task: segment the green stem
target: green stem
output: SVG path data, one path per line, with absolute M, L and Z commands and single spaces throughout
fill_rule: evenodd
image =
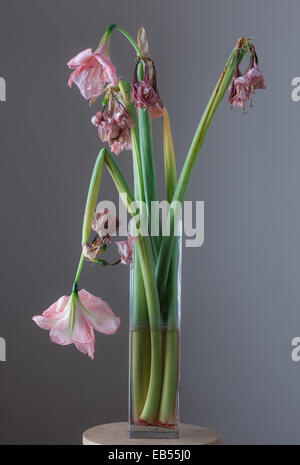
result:
M 195 164 L 213 118 L 233 77 L 233 73 L 236 63 L 241 61 L 244 54 L 243 50 L 237 48 L 236 46 L 230 56 L 218 82 L 213 92 L 198 126 L 185 162 L 172 200 L 177 201 L 181 203 L 184 199 Z M 171 231 L 170 236 L 164 236 L 162 240 L 159 254 L 156 266 L 156 275 L 161 300 L 164 295 L 166 287 L 169 267 L 174 249 L 174 218 L 176 213 L 174 209 L 170 209 L 169 214 L 170 227 Z
M 134 424 L 140 424 L 140 416 L 143 410 L 149 387 L 151 364 L 151 344 L 150 333 L 148 329 L 142 329 L 138 330 L 132 329 L 130 332 L 130 351 L 131 355 L 130 362 L 131 383 L 130 387 L 131 393 L 131 413 Z
M 162 387 L 161 400 L 159 414 L 159 424 L 168 426 L 176 424 L 176 419 L 178 392 L 179 372 L 179 322 L 180 315 L 178 313 L 178 286 L 182 285 L 178 282 L 179 250 L 179 246 L 176 245 L 171 261 L 169 274 L 168 278 L 167 289 L 164 300 L 164 306 L 166 317 L 166 330 L 164 336 L 164 365 Z
M 131 383 L 130 387 L 131 395 L 131 399 L 132 419 L 135 424 L 139 423 L 140 418 L 147 396 L 149 386 L 151 365 L 151 342 L 149 330 L 149 324 L 148 311 L 143 278 L 140 263 L 139 256 L 135 247 L 134 257 L 135 255 L 132 282 L 133 289 L 131 289 L 131 310 L 130 345 L 130 371 Z M 134 119 L 135 125 L 131 130 L 131 138 L 133 161 L 134 185 L 134 195 L 135 199 L 144 201 L 144 189 L 141 164 L 138 131 L 138 122 L 136 112 L 134 105 L 130 103 L 130 85 L 126 82 L 120 81 L 119 85 L 123 100 L 127 110 Z
M 147 206 L 149 230 L 152 247 L 155 260 L 156 261 L 159 252 L 160 240 L 160 236 L 152 236 L 151 231 L 151 209 L 152 201 L 157 201 L 158 199 L 156 173 L 154 159 L 151 113 L 145 108 L 138 108 L 139 138 L 140 142 L 141 160 L 142 171 L 146 204 Z M 140 62 L 138 66 L 138 79 L 142 81 L 144 74 L 142 63 Z
M 170 122 L 167 110 L 165 107 L 163 110 L 163 134 L 164 156 L 165 177 L 166 185 L 166 197 L 168 202 L 171 203 L 177 183 L 177 174 L 175 154 L 172 134 Z
M 112 25 L 108 26 L 103 35 L 96 49 L 95 48 L 95 53 L 99 50 L 104 41 L 106 41 L 108 37 L 109 41 L 112 33 L 112 32 L 116 26 L 115 24 L 110 24 Z
M 160 310 L 158 294 L 154 273 L 154 264 L 151 255 L 150 249 L 146 237 L 140 236 L 136 243 L 143 275 L 144 283 L 148 306 L 150 327 L 154 330 L 160 329 L 161 325 Z M 122 198 L 130 214 L 134 217 L 136 212 L 132 210 L 131 202 L 134 202 L 134 198 L 126 181 L 114 159 L 106 148 L 105 151 L 105 163 L 118 191 L 127 195 L 122 197 Z
M 138 45 L 131 35 L 123 28 L 120 26 L 114 23 L 112 23 L 112 24 L 108 26 L 103 35 L 96 49 L 96 51 L 98 50 L 103 43 L 107 38 L 108 36 L 110 37 L 113 31 L 113 30 L 117 30 L 123 34 L 131 44 L 134 48 L 136 51 L 138 56 L 142 59 L 143 55 Z
M 160 291 L 160 299 L 165 301 L 167 308 L 167 329 L 165 337 L 165 359 L 159 419 L 160 424 L 171 425 L 176 422 L 176 404 L 178 388 L 179 362 L 179 335 L 176 327 L 177 321 L 177 299 L 175 299 L 175 291 L 177 293 L 178 248 L 175 244 L 175 240 L 173 236 L 173 229 L 169 237 L 164 237 L 162 242 L 156 269 L 158 286 Z M 173 201 L 183 202 L 185 195 L 197 158 L 205 139 L 208 130 L 219 105 L 222 100 L 232 78 L 234 68 L 236 59 L 241 59 L 237 54 L 237 49 L 235 48 L 229 58 L 225 68 L 216 86 L 199 124 L 176 188 L 171 197 Z M 170 175 L 166 178 L 170 181 L 168 190 L 169 196 L 175 180 Z M 174 227 L 174 210 L 170 208 L 170 224 Z M 165 130 L 169 122 L 166 118 L 165 123 Z M 174 158 L 170 156 L 170 161 Z
M 115 29 L 122 33 L 128 40 L 134 48 L 136 51 L 138 56 L 142 59 L 143 55 L 135 40 L 132 37 L 125 29 L 120 26 L 116 24 L 114 24 L 114 29 Z
M 177 245 L 174 249 L 174 253 L 171 260 L 170 269 L 168 274 L 167 289 L 163 304 L 163 315 L 165 315 L 165 320 L 166 330 L 164 334 L 164 364 L 162 388 L 161 400 L 159 414 L 159 424 L 166 426 L 175 425 L 176 421 L 178 392 L 179 370 L 179 330 L 178 326 L 179 322 L 178 307 L 178 286 L 179 256 L 180 238 L 177 238 Z M 164 109 L 163 120 L 164 118 L 164 129 L 163 133 L 164 147 L 164 156 L 166 187 L 167 201 L 171 202 L 176 188 L 177 180 L 175 155 L 171 127 L 167 110 Z
M 140 417 L 144 422 L 151 423 L 157 419 L 160 401 L 162 377 L 162 343 L 160 306 L 158 292 L 155 278 L 154 265 L 147 238 L 143 236 L 139 236 L 136 246 L 142 273 L 148 310 L 151 342 L 151 362 L 149 386 L 144 407 Z M 115 184 L 120 193 L 127 193 L 122 198 L 130 214 L 134 217 L 135 213 L 130 205 L 134 199 L 129 187 L 118 166 L 109 152 L 105 148 L 105 162 Z
M 177 415 L 177 407 L 179 372 L 179 331 L 176 329 L 167 329 L 165 333 L 164 369 L 162 389 L 160 409 L 159 412 L 159 424 L 168 427 L 175 426 L 177 422 L 176 413 Z
M 79 280 L 82 270 L 83 265 L 85 258 L 83 254 L 81 254 L 81 255 L 78 266 L 77 270 L 73 284 L 72 292 L 77 292 L 78 288 L 78 284 Z
M 140 148 L 139 137 L 139 124 L 136 113 L 135 107 L 130 101 L 130 89 L 131 87 L 129 83 L 124 81 L 120 81 L 119 86 L 123 99 L 123 103 L 128 111 L 132 117 L 134 121 L 134 127 L 130 129 L 131 135 L 131 139 L 133 160 L 134 182 L 134 189 L 135 199 L 145 201 L 144 192 L 144 187 L 142 171 L 141 160 Z

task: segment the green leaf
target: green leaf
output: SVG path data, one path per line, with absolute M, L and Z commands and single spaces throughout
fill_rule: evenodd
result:
M 82 245 L 88 243 L 91 230 L 92 223 L 99 191 L 101 181 L 102 177 L 105 149 L 102 149 L 99 153 L 94 167 L 90 183 L 86 204 L 83 223 L 82 234 Z

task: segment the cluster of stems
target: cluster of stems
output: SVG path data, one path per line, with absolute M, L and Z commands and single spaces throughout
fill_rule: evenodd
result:
M 133 281 L 134 292 L 131 309 L 131 383 L 132 418 L 135 424 L 157 425 L 171 429 L 176 424 L 179 364 L 177 302 L 177 276 L 179 256 L 178 236 L 173 233 L 178 226 L 175 223 L 176 213 L 172 207 L 167 216 L 171 227 L 169 236 L 152 236 L 140 236 L 136 242 Z M 98 197 L 103 168 L 107 168 L 117 189 L 121 195 L 129 212 L 135 219 L 136 212 L 131 210 L 131 203 L 140 200 L 146 202 L 150 214 L 152 201 L 157 201 L 157 186 L 154 157 L 151 116 L 146 108 L 138 108 L 138 113 L 130 100 L 130 84 L 120 80 L 119 87 L 122 96 L 123 104 L 134 119 L 135 125 L 131 130 L 131 134 L 134 187 L 132 191 L 113 157 L 106 148 L 101 150 L 96 161 L 90 184 L 83 223 L 82 244 L 86 244 L 89 239 L 94 211 Z M 166 197 L 169 203 L 174 201 L 183 202 L 198 156 L 215 113 L 232 79 L 234 70 L 250 47 L 248 40 L 242 37 L 237 42 L 214 89 L 200 121 L 179 177 L 177 178 L 174 150 L 169 118 L 165 108 L 163 117 L 164 133 L 164 159 L 166 186 Z M 137 52 L 138 56 L 142 58 L 142 53 L 135 41 L 125 30 L 114 24 L 107 29 L 106 34 L 116 29 L 126 36 Z M 74 283 L 74 290 L 76 290 L 84 259 L 82 254 Z M 144 71 L 142 61 L 138 67 L 138 79 L 142 81 Z

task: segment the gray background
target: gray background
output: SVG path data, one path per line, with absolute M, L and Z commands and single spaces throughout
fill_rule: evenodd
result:
M 225 444 L 299 443 L 300 411 L 299 399 L 300 365 L 291 360 L 291 338 L 300 335 L 299 287 L 300 279 L 300 220 L 299 209 L 300 187 L 299 123 L 300 105 L 291 100 L 291 79 L 299 74 L 299 28 L 300 6 L 298 1 L 254 0 L 200 1 L 80 0 L 24 1 L 1 0 L 0 31 L 1 76 L 7 80 L 7 103 L 0 103 L 1 137 L 0 197 L 1 201 L 1 294 L 0 335 L 7 340 L 7 362 L 0 365 L 0 442 L 4 444 L 79 444 L 82 430 L 100 423 L 125 420 L 127 414 L 128 268 L 106 269 L 85 266 L 80 285 L 109 301 L 116 314 L 121 316 L 122 324 L 117 335 L 109 337 L 97 334 L 96 357 L 93 362 L 70 346 L 62 347 L 50 343 L 48 333 L 35 326 L 30 317 L 41 312 L 62 294 L 69 294 L 80 251 L 81 221 L 90 175 L 100 142 L 89 120 L 93 112 L 75 89 L 69 90 L 66 84 L 69 74 L 65 63 L 80 50 L 95 46 L 107 25 L 116 21 L 134 35 L 141 23 L 147 28 L 152 56 L 157 66 L 160 93 L 171 116 L 178 166 L 181 167 L 196 126 L 214 85 L 237 38 L 242 35 L 253 37 L 267 81 L 267 91 L 257 91 L 252 109 L 245 115 L 223 102 L 216 117 L 195 170 L 186 199 L 205 200 L 205 245 L 199 249 L 185 249 L 183 260 L 183 294 L 181 420 L 212 427 L 221 432 Z M 120 34 L 114 33 L 111 54 L 120 75 L 131 81 L 135 54 Z M 161 122 L 154 123 L 157 166 L 162 180 Z M 101 197 L 116 199 L 110 178 L 105 174 Z M 131 171 L 130 152 L 123 152 L 117 160 L 129 178 Z

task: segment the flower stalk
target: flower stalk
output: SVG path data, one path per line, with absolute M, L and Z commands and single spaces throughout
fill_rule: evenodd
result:
M 140 418 L 147 396 L 150 377 L 151 365 L 151 339 L 149 329 L 149 323 L 148 310 L 143 278 L 137 249 L 135 246 L 134 260 L 134 264 L 131 271 L 131 286 L 134 291 L 130 310 L 131 314 L 130 339 L 130 360 L 132 411 L 133 422 L 136 424 L 140 422 Z M 124 81 L 120 81 L 120 89 L 124 104 L 134 120 L 135 124 L 131 131 L 132 154 L 133 158 L 134 188 L 134 196 L 137 201 L 145 201 L 141 161 L 140 148 L 137 117 L 134 105 L 130 101 L 130 85 Z
M 141 160 L 145 199 L 148 213 L 149 231 L 151 231 L 151 219 L 152 221 L 151 208 L 152 202 L 158 200 L 156 173 L 154 162 L 153 140 L 152 131 L 151 115 L 147 108 L 139 108 L 138 109 L 139 133 Z M 158 255 L 160 242 L 160 236 L 154 236 L 150 235 L 154 258 L 156 260 Z M 137 73 L 139 81 L 142 81 L 144 77 L 144 70 L 141 62 L 140 62 L 137 69 Z
M 178 236 L 171 261 L 167 284 L 168 291 L 165 296 L 162 310 L 165 320 L 166 329 L 164 333 L 164 366 L 160 407 L 158 421 L 161 426 L 174 427 L 176 423 L 176 414 L 179 378 L 179 339 L 178 316 L 178 280 L 179 255 L 181 248 L 181 238 Z M 169 203 L 171 203 L 177 183 L 177 179 L 175 153 L 171 128 L 168 112 L 165 108 L 163 111 L 163 132 L 164 154 L 165 173 L 166 185 L 166 196 Z
M 245 53 L 245 50 L 249 47 L 249 43 L 247 39 L 241 37 L 238 41 L 229 58 L 213 92 L 201 119 L 195 134 L 185 162 L 180 175 L 172 200 L 182 203 L 184 199 L 197 159 L 207 134 L 209 128 L 215 114 L 227 90 L 232 79 L 235 66 L 240 63 Z M 174 209 L 170 209 L 168 217 L 171 227 L 171 232 L 170 236 L 165 236 L 162 240 L 156 267 L 156 275 L 159 286 L 160 298 L 162 299 L 164 295 L 166 287 L 171 258 L 174 248 L 174 220 L 175 214 Z

